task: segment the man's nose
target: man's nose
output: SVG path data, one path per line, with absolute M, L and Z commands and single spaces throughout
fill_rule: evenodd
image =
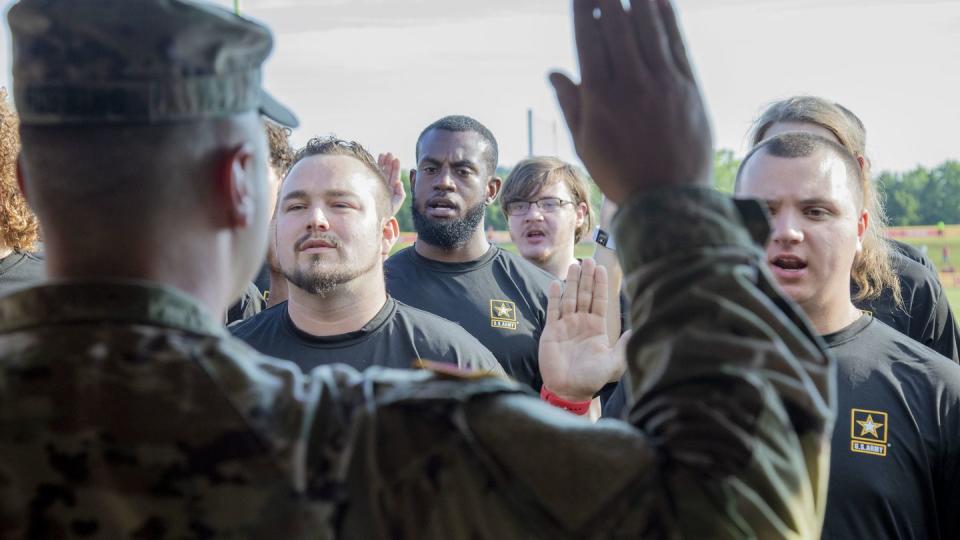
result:
M 434 189 L 441 191 L 455 191 L 456 187 L 452 174 L 451 168 L 443 167 L 437 175 L 434 182 Z
M 530 203 L 528 211 L 525 217 L 525 221 L 539 221 L 544 219 L 544 213 L 538 204 L 534 203 Z
M 773 217 L 771 221 L 773 228 L 771 239 L 776 242 L 782 244 L 794 244 L 802 242 L 804 237 L 803 231 L 796 216 L 791 212 L 784 212 L 782 211 Z
M 325 231 L 329 229 L 329 223 L 322 209 L 318 207 L 310 210 L 310 218 L 307 225 L 309 230 L 318 230 Z

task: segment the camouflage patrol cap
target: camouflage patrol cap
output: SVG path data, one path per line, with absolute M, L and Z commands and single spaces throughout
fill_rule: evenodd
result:
M 297 118 L 261 88 L 261 67 L 274 45 L 268 28 L 215 6 L 179 0 L 22 0 L 11 8 L 8 15 L 13 45 L 14 96 L 21 124 L 30 125 L 164 123 L 217 118 L 255 110 L 285 126 L 297 127 Z

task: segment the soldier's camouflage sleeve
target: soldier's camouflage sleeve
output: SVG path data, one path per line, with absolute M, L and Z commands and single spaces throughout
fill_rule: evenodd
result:
M 767 231 L 765 215 L 758 204 L 737 202 L 708 190 L 676 189 L 648 195 L 622 208 L 617 220 L 617 238 L 629 294 L 634 333 L 629 345 L 629 423 L 609 419 L 593 424 L 530 397 L 516 386 L 492 378 L 468 383 L 421 373 L 412 379 L 389 371 L 369 372 L 347 384 L 334 380 L 331 370 L 314 371 L 311 391 L 320 397 L 313 440 L 337 440 L 340 446 L 311 449 L 309 491 L 336 495 L 335 528 L 343 536 L 370 538 L 818 538 L 823 516 L 834 392 L 833 365 L 805 320 L 775 289 L 757 242 Z
M 766 221 L 757 205 L 735 204 L 716 193 L 693 190 L 652 194 L 622 209 L 617 228 L 635 330 L 629 349 L 629 421 L 590 422 L 544 404 L 520 384 L 474 372 L 371 369 L 361 374 L 347 366 L 323 366 L 304 376 L 293 364 L 266 358 L 232 337 L 188 295 L 147 282 L 69 282 L 48 284 L 0 298 L 0 538 L 361 538 L 365 539 L 660 538 L 817 538 L 821 521 L 833 397 L 832 369 L 818 341 L 792 306 L 775 292 L 753 238 L 765 234 Z

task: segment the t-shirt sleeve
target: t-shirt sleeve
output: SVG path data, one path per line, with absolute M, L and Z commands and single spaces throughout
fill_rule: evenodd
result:
M 446 357 L 451 363 L 455 363 L 462 370 L 485 372 L 498 375 L 507 376 L 506 372 L 490 351 L 473 336 L 460 326 L 444 319 L 430 315 L 430 318 L 434 320 L 434 332 L 442 337 L 441 347 L 448 350 Z
M 455 347 L 455 353 L 457 357 L 457 365 L 462 369 L 474 371 L 486 372 L 497 375 L 506 376 L 506 372 L 490 351 L 474 338 L 467 333 L 468 340 L 464 340 Z
M 957 363 L 960 363 L 960 351 L 958 347 L 960 343 L 960 333 L 947 297 L 943 290 L 942 286 L 936 288 L 938 292 L 935 298 L 936 305 L 930 310 L 933 316 L 929 324 L 931 337 L 927 345 L 936 351 Z
M 940 538 L 960 538 L 960 494 L 960 370 L 954 365 L 942 365 L 931 373 L 935 389 L 933 398 L 937 400 L 937 416 L 940 432 L 939 444 L 942 450 L 938 458 L 937 469 L 934 475 L 938 483 L 936 488 L 937 514 L 942 517 Z

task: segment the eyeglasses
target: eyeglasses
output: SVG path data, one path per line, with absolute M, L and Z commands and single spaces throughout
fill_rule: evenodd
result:
M 566 201 L 559 198 L 550 197 L 541 199 L 536 201 L 514 201 L 506 203 L 505 208 L 507 216 L 522 216 L 527 214 L 530 210 L 532 204 L 537 205 L 543 213 L 552 213 L 556 212 L 562 207 L 568 204 L 575 204 L 571 201 Z

